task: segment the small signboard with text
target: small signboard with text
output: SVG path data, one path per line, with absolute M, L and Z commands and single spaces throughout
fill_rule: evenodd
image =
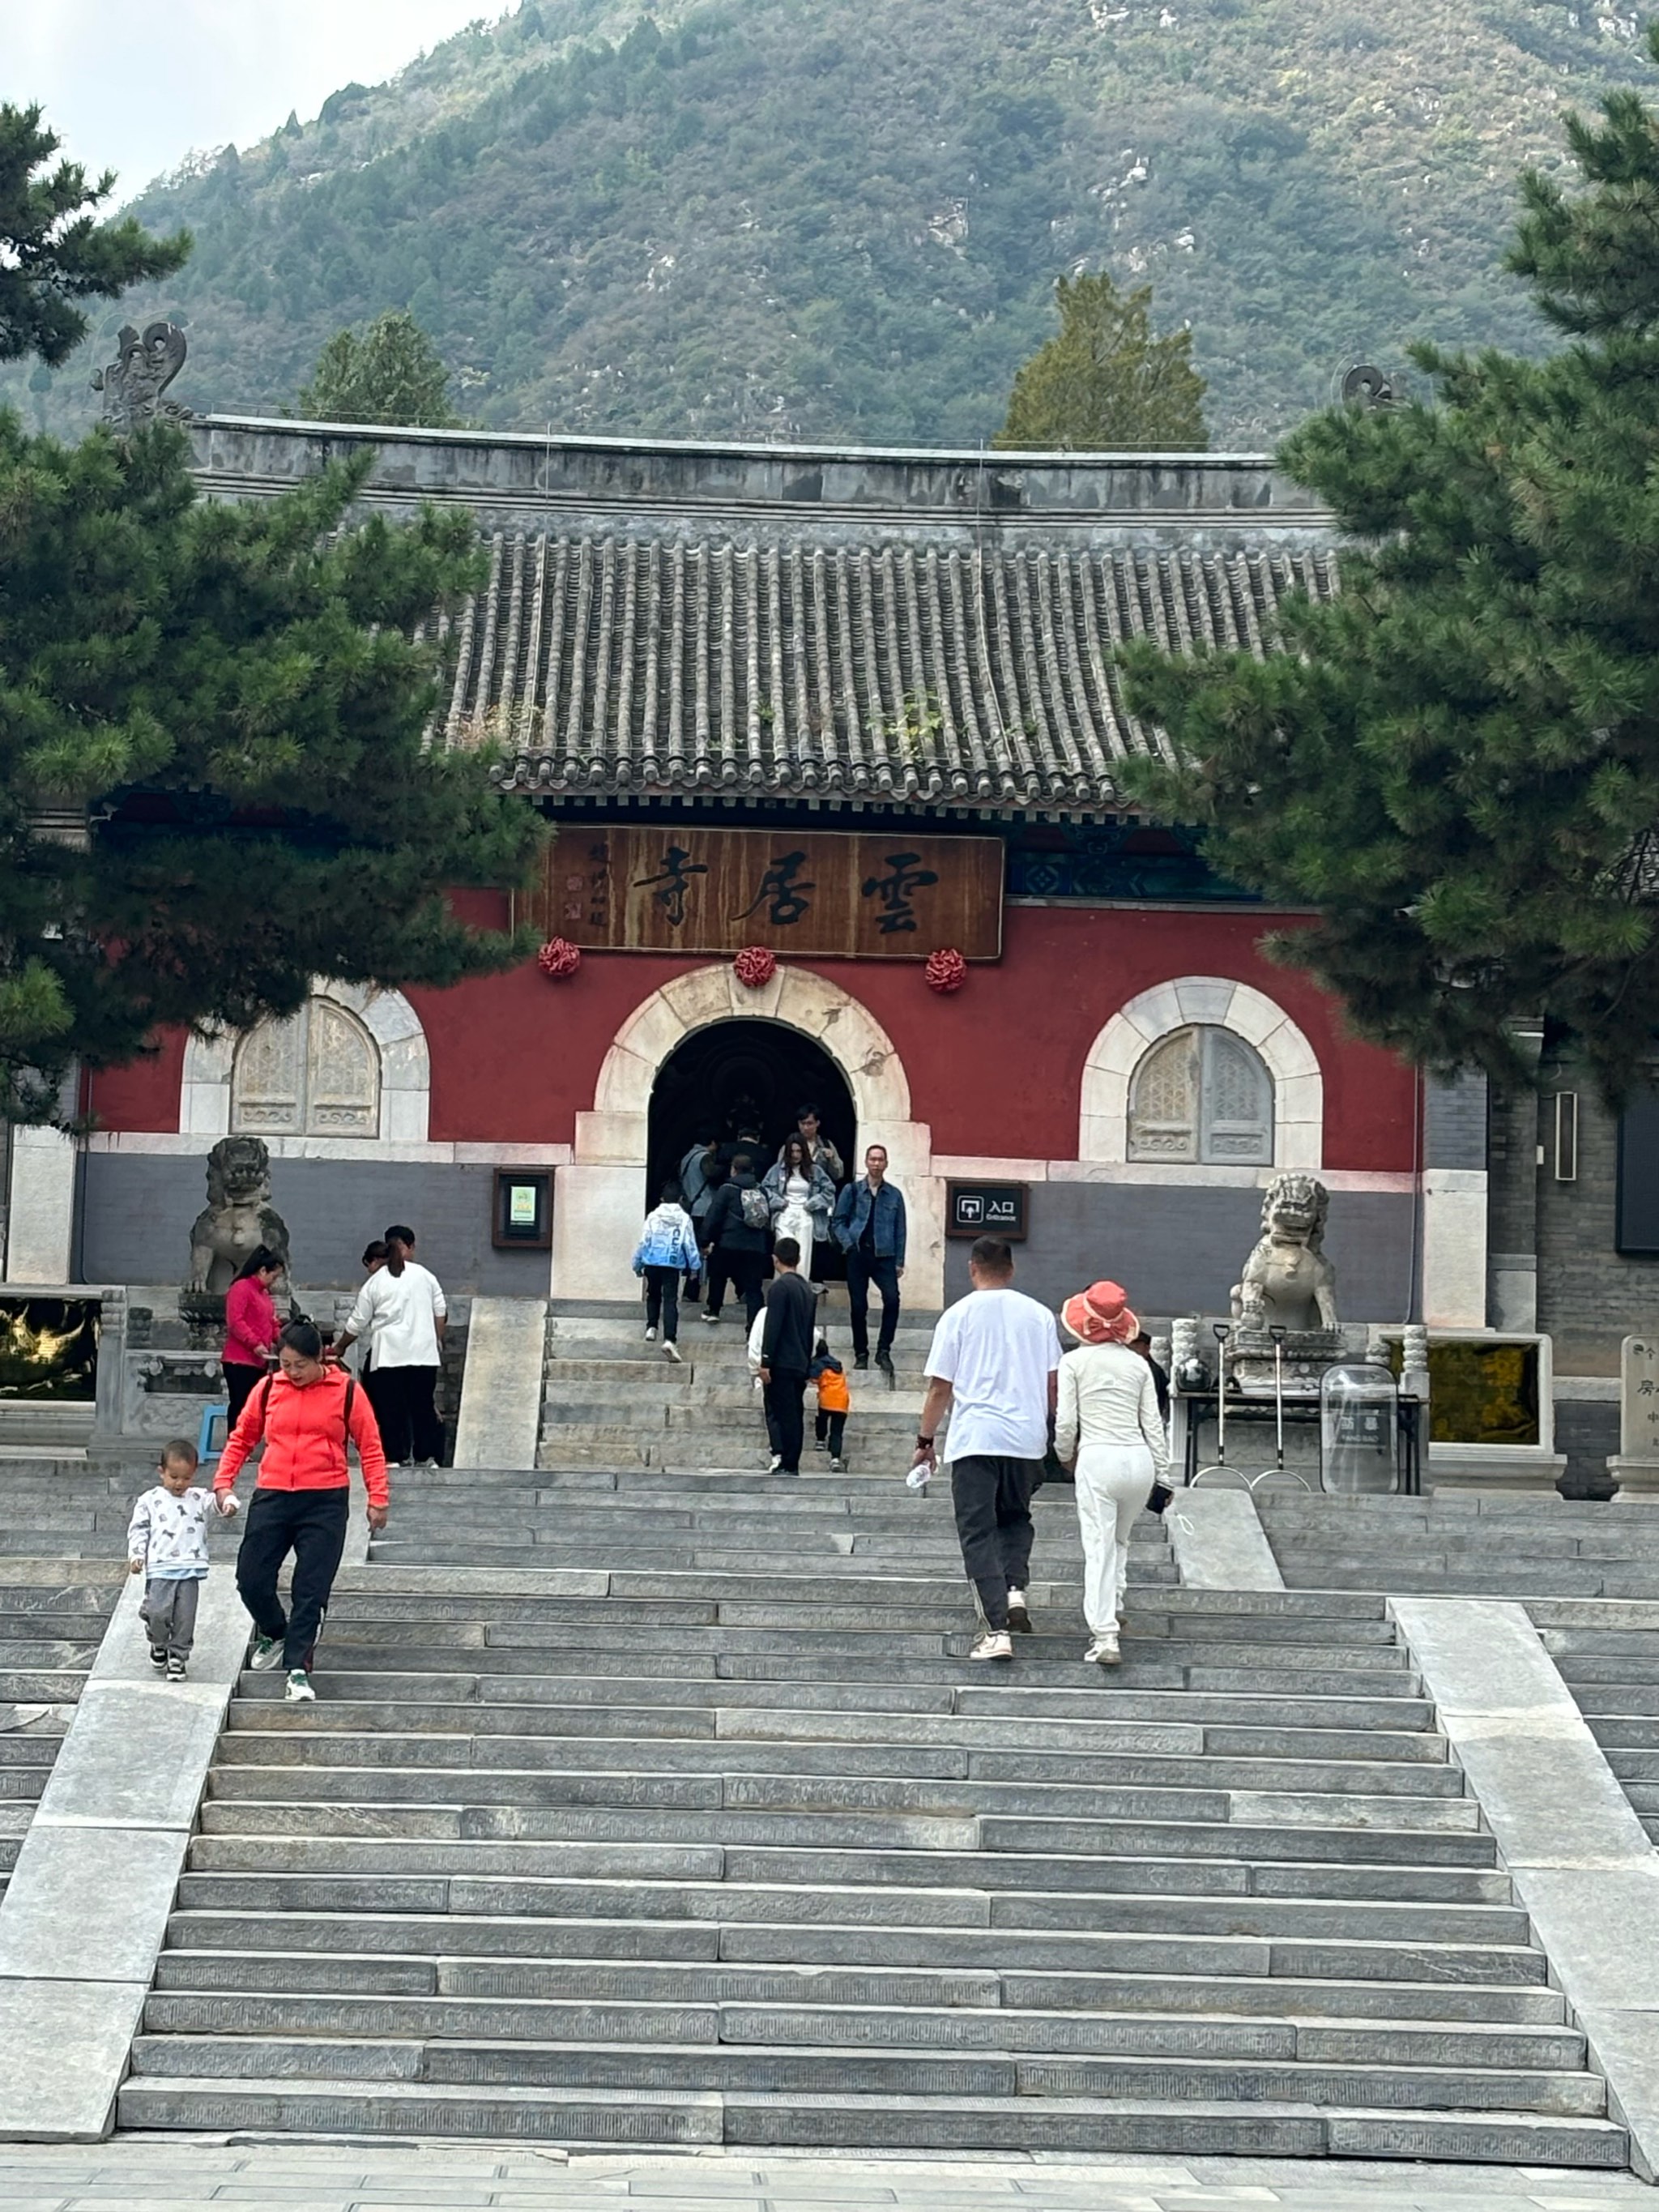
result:
M 496 1170 L 491 1243 L 498 1249 L 549 1249 L 551 1243 L 552 1170 Z
M 993 1235 L 1016 1243 L 1027 1237 L 1028 1186 L 1023 1183 L 951 1182 L 947 1183 L 946 1234 L 949 1238 L 970 1239 Z
M 548 845 L 535 915 L 545 938 L 562 937 L 584 949 L 726 955 L 756 944 L 793 957 L 923 958 L 952 946 L 971 961 L 1000 957 L 1004 848 L 1000 837 L 921 836 L 902 830 L 860 834 L 614 824 L 558 829 Z

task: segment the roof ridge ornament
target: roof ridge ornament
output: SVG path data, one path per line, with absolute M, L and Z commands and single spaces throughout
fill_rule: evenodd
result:
M 90 387 L 104 396 L 100 418 L 118 436 L 126 436 L 160 422 L 181 422 L 192 419 L 192 410 L 163 397 L 185 362 L 188 341 L 182 328 L 163 318 L 149 323 L 141 331 L 132 325 L 124 325 L 119 333 L 115 361 L 93 375 Z

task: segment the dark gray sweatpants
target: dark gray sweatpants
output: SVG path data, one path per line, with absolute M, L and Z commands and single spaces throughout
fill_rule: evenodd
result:
M 1043 1480 L 1043 1462 L 1002 1456 L 968 1455 L 948 1462 L 955 1517 L 966 1574 L 975 1584 L 984 1620 L 992 1630 L 1006 1631 L 1008 1621 L 1008 1590 L 1026 1587 L 1034 1534 L 1029 1501 Z
M 148 1578 L 140 1612 L 152 1648 L 164 1650 L 171 1656 L 186 1659 L 192 1650 L 201 1577 L 182 1578 Z

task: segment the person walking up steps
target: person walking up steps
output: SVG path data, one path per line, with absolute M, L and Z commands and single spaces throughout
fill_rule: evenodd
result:
M 828 1451 L 831 1470 L 839 1473 L 848 1471 L 845 1444 L 846 1425 L 850 1407 L 850 1391 L 842 1364 L 830 1353 L 826 1337 L 818 1336 L 809 1377 L 817 1386 L 817 1406 L 815 1419 L 815 1438 L 818 1449 Z
M 344 1547 L 349 1510 L 349 1441 L 357 1447 L 368 1500 L 368 1528 L 376 1534 L 386 1527 L 390 1496 L 386 1460 L 368 1396 L 338 1364 L 324 1364 L 320 1332 L 310 1322 L 290 1323 L 282 1334 L 278 1370 L 255 1390 L 217 1465 L 213 1490 L 222 1511 L 234 1510 L 234 1486 L 243 1464 L 261 1440 L 265 1445 L 237 1560 L 237 1589 L 256 1628 L 248 1663 L 257 1670 L 283 1664 L 289 1702 L 312 1700 L 312 1660 Z M 295 1559 L 289 1611 L 285 1613 L 277 1594 L 277 1576 L 290 1551 Z
M 834 1233 L 845 1255 L 850 1320 L 855 1368 L 861 1370 L 869 1366 L 867 1307 L 870 1286 L 873 1282 L 881 1297 L 882 1310 L 876 1360 L 891 1388 L 896 1381 L 890 1352 L 900 1313 L 900 1281 L 906 1269 L 907 1211 L 902 1194 L 887 1180 L 887 1148 L 877 1143 L 866 1148 L 864 1176 L 843 1189 L 835 1208 Z
M 672 1180 L 663 1186 L 659 1204 L 647 1215 L 632 1261 L 635 1273 L 644 1278 L 647 1287 L 647 1342 L 656 1342 L 660 1328 L 663 1356 L 678 1364 L 681 1358 L 677 1346 L 679 1290 L 682 1274 L 699 1265 L 699 1253 L 692 1220 L 681 1203 L 680 1186 Z
M 1061 1359 L 1059 1374 L 1054 1450 L 1062 1463 L 1076 1459 L 1075 1497 L 1085 1556 L 1085 1610 L 1091 1636 L 1085 1661 L 1108 1666 L 1120 1663 L 1119 1631 L 1133 1523 L 1168 1470 L 1168 1446 L 1152 1363 L 1133 1348 L 1140 1327 L 1120 1285 L 1101 1280 L 1066 1301 L 1061 1310 L 1061 1325 L 1078 1342 Z
M 148 1635 L 151 1663 L 170 1680 L 185 1680 L 193 1642 L 200 1584 L 210 1571 L 204 1522 L 215 1503 L 209 1491 L 193 1487 L 199 1461 L 195 1445 L 187 1439 L 175 1438 L 164 1446 L 158 1469 L 158 1484 L 135 1500 L 127 1534 L 130 1570 L 147 1578 L 139 1614 Z
M 1040 1483 L 1055 1395 L 1060 1347 L 1053 1316 L 1042 1304 L 1012 1288 L 1015 1264 L 1007 1242 L 988 1237 L 975 1241 L 968 1260 L 972 1291 L 940 1316 L 926 1362 L 927 1386 L 913 1466 L 935 1465 L 937 1427 L 950 1411 L 947 1464 L 965 1572 L 975 1587 L 986 1627 L 968 1655 L 975 1662 L 1012 1659 L 1011 1632 L 1030 1629 L 1026 1587 L 1034 1533 L 1029 1502 Z
M 447 1321 L 447 1302 L 435 1276 L 414 1261 L 415 1232 L 396 1224 L 386 1231 L 386 1263 L 365 1281 L 334 1353 L 340 1358 L 359 1335 L 371 1335 L 371 1370 L 375 1376 L 375 1413 L 387 1459 L 402 1466 L 436 1467 L 442 1448 L 442 1426 L 435 1409 L 434 1394 Z
M 766 1294 L 760 1373 L 764 1392 L 769 1429 L 779 1462 L 776 1472 L 784 1476 L 799 1476 L 804 1441 L 804 1392 L 812 1363 L 817 1308 L 817 1294 L 798 1272 L 802 1256 L 800 1246 L 793 1237 L 779 1237 L 773 1252 L 776 1274 Z
M 746 1325 L 751 1328 L 762 1305 L 762 1287 L 770 1238 L 771 1212 L 769 1199 L 755 1177 L 752 1156 L 743 1151 L 732 1161 L 730 1179 L 718 1190 L 704 1225 L 706 1301 L 702 1319 L 710 1325 L 719 1322 L 727 1280 L 732 1282 L 744 1303 Z

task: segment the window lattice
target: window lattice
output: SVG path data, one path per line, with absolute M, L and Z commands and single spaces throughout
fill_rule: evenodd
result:
M 1242 1039 L 1218 1027 L 1196 1026 L 1181 1030 L 1155 1044 L 1142 1060 L 1131 1085 L 1127 1152 L 1130 1159 L 1200 1164 L 1271 1165 L 1273 1158 L 1273 1093 L 1272 1078 L 1257 1054 Z
M 231 1127 L 235 1133 L 375 1136 L 379 1129 L 380 1072 L 379 1050 L 367 1030 L 350 1012 L 328 999 L 313 998 L 292 1018 L 264 1021 L 244 1036 L 236 1052 L 232 1084 Z

